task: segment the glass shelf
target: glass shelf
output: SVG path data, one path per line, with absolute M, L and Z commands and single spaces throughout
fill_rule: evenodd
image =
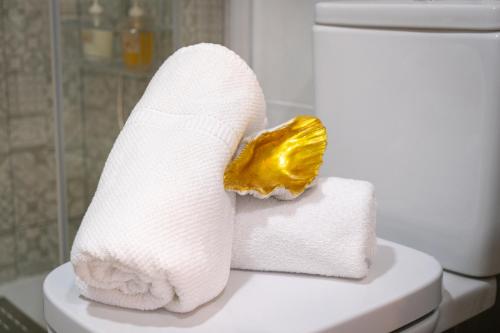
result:
M 77 29 L 81 28 L 81 22 L 79 18 L 75 17 L 68 17 L 62 19 L 61 24 L 64 28 Z M 155 24 L 150 27 L 146 30 L 156 33 L 160 33 L 169 32 L 173 30 L 173 28 L 169 26 L 160 24 Z M 115 24 L 113 28 L 109 30 L 116 34 L 118 34 L 122 31 L 118 28 L 119 24 Z
M 86 71 L 91 71 L 110 74 L 133 78 L 142 79 L 151 78 L 158 66 L 152 64 L 149 69 L 139 70 L 135 70 L 126 68 L 121 62 L 117 61 L 101 62 L 97 61 L 93 61 L 82 59 L 80 63 L 81 68 Z
M 68 5 L 61 19 L 61 25 L 68 33 L 67 40 L 72 39 L 68 43 L 75 52 L 70 55 L 71 59 L 67 59 L 69 63 L 88 73 L 102 73 L 138 79 L 149 79 L 163 61 L 177 48 L 174 44 L 174 30 L 178 30 L 175 18 L 180 7 L 174 4 L 175 0 L 141 0 L 141 5 L 145 10 L 146 16 L 150 23 L 148 31 L 152 31 L 154 36 L 153 49 L 153 64 L 146 69 L 130 69 L 122 62 L 122 45 L 121 26 L 127 18 L 132 1 L 106 1 L 102 2 L 105 8 L 105 15 L 110 23 L 109 30 L 113 32 L 113 57 L 108 61 L 96 61 L 87 59 L 83 52 L 80 31 L 88 17 L 88 6 L 90 2 L 79 0 L 73 5 Z

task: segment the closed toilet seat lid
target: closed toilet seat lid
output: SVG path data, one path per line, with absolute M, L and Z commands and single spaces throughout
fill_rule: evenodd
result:
M 237 332 L 315 332 L 324 331 L 347 332 L 389 332 L 401 327 L 429 313 L 438 307 L 441 300 L 441 266 L 433 257 L 413 249 L 391 242 L 379 239 L 377 251 L 369 274 L 365 279 L 356 280 L 283 273 L 256 272 L 233 270 L 226 288 L 219 297 L 189 314 L 176 314 L 161 310 L 145 312 L 119 308 L 97 303 L 80 297 L 74 283 L 74 274 L 70 262 L 58 267 L 48 275 L 44 283 L 45 317 L 49 326 L 57 333 L 68 332 L 76 333 L 85 332 Z

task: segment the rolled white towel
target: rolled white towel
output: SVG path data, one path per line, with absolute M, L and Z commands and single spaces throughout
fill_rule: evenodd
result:
M 71 256 L 76 275 L 76 283 L 81 293 L 88 298 L 108 304 L 145 310 L 163 307 L 174 312 L 187 312 L 217 296 L 225 286 L 229 275 L 235 206 L 234 194 L 225 191 L 223 185 L 223 172 L 243 136 L 265 127 L 265 105 L 263 94 L 254 74 L 241 58 L 224 47 L 211 44 L 199 44 L 181 49 L 165 61 L 153 78 L 119 135 L 107 160 L 94 197 L 85 215 L 73 245 Z
M 364 181 L 336 178 L 323 178 L 318 180 L 318 184 L 293 201 L 279 201 L 273 198 L 262 200 L 250 196 L 238 197 L 233 245 L 232 268 L 255 270 L 303 273 L 352 278 L 361 278 L 367 275 L 370 260 L 373 255 L 376 244 L 375 226 L 376 214 L 373 184 Z

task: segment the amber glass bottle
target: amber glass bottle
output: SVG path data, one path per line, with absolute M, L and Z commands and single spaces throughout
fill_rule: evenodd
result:
M 129 16 L 127 20 L 123 25 L 122 32 L 122 49 L 124 65 L 129 69 L 138 70 L 147 70 L 152 65 L 154 56 L 154 34 L 151 28 L 151 23 L 144 15 L 144 11 L 139 5 L 139 1 L 134 1 L 132 6 L 129 11 Z

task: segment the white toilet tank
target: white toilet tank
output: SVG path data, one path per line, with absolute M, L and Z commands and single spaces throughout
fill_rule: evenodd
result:
M 378 236 L 400 242 L 434 255 L 446 269 L 473 276 L 491 276 L 500 272 L 500 1 L 400 1 L 396 0 L 362 1 L 325 2 L 317 4 L 314 34 L 316 112 L 328 129 L 329 141 L 323 173 L 343 177 L 369 180 L 375 184 L 379 205 Z

